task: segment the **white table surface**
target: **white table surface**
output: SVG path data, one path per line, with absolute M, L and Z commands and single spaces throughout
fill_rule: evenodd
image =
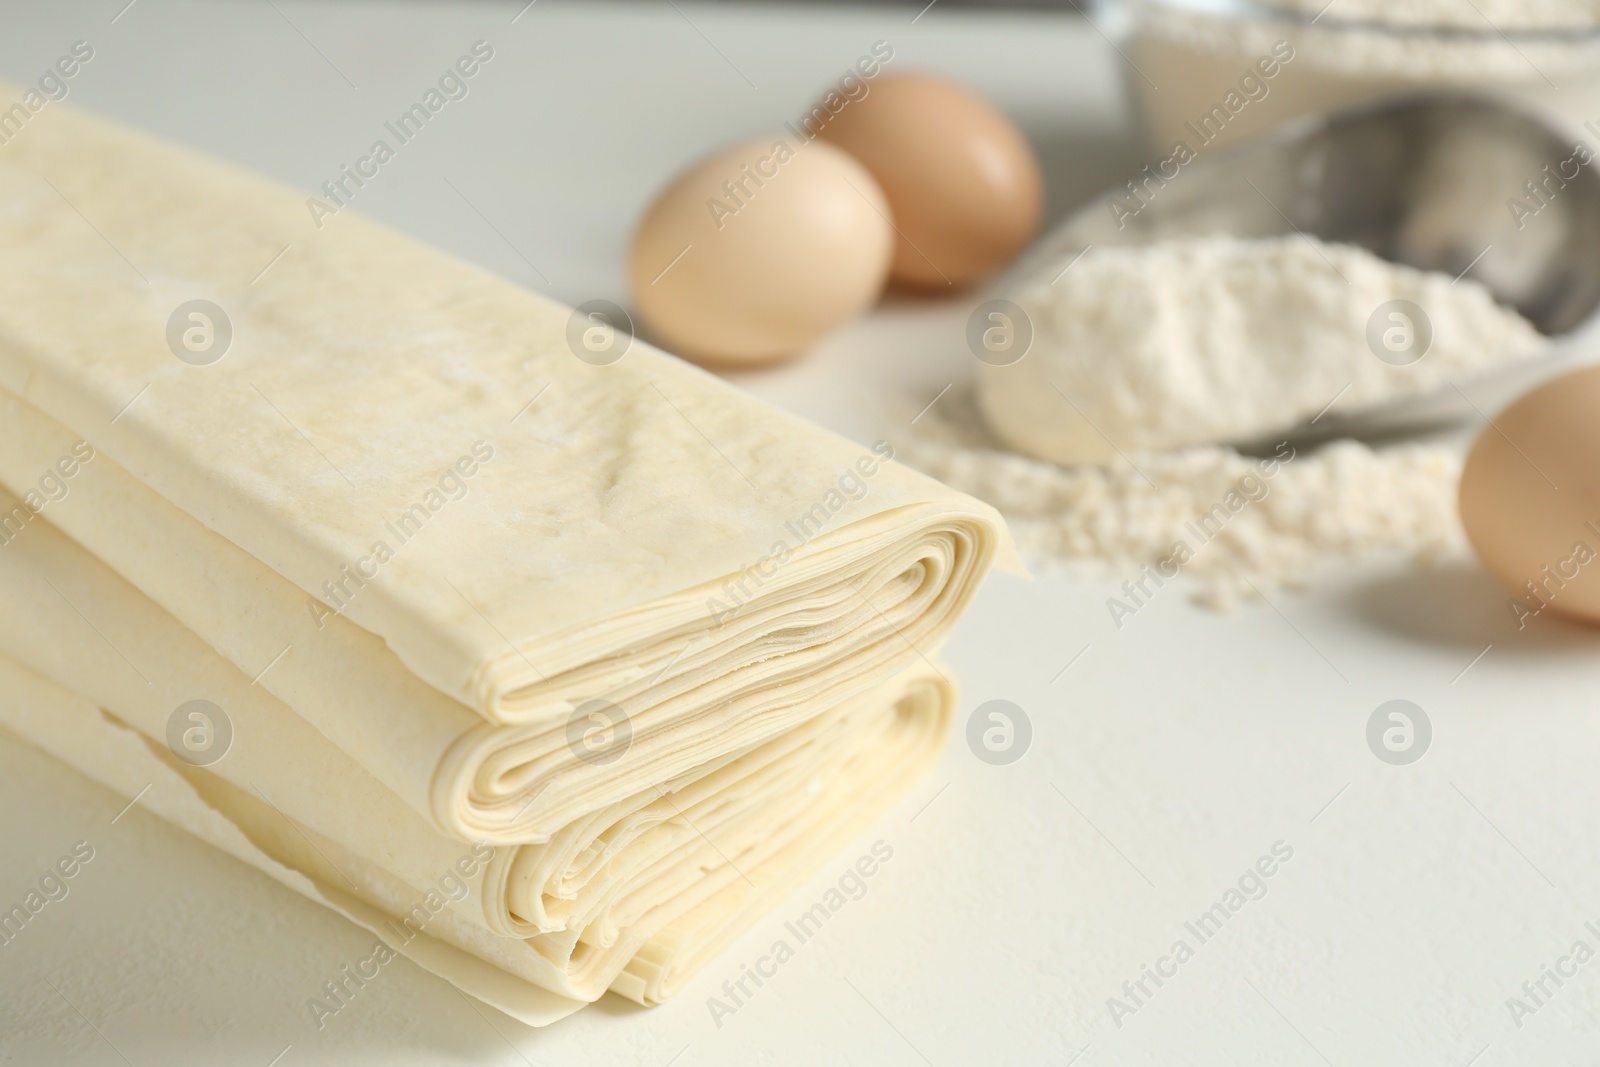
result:
M 1026 708 L 1036 736 L 1019 763 L 986 766 L 955 736 L 940 767 L 894 811 L 666 1006 L 646 1011 L 612 1000 L 541 1032 L 465 1000 L 440 980 L 401 960 L 319 1032 L 304 1002 L 325 975 L 367 951 L 371 936 L 176 831 L 119 798 L 33 751 L 0 741 L 0 902 L 9 906 L 72 841 L 91 840 L 97 857 L 0 957 L 0 1062 L 49 1065 L 312 1064 L 735 1064 L 1432 1065 L 1589 1064 L 1600 1041 L 1600 961 L 1586 965 L 1518 1026 L 1505 1003 L 1580 938 L 1600 949 L 1583 922 L 1600 918 L 1600 668 L 1594 633 L 1544 619 L 1518 633 L 1499 590 L 1466 558 L 1428 571 L 1384 559 L 1323 570 L 1314 591 L 1217 616 L 1169 589 L 1119 632 L 1103 605 L 1112 583 L 991 579 L 947 651 L 966 688 L 961 712 L 1000 697 Z M 9 3 L 0 10 L 0 77 L 30 81 L 76 39 L 92 41 L 97 55 L 71 85 L 74 102 L 312 190 L 475 39 L 492 41 L 497 55 L 471 89 L 361 195 L 358 209 L 568 302 L 625 296 L 622 262 L 631 225 L 652 191 L 680 165 L 722 142 L 776 128 L 879 38 L 894 44 L 897 64 L 939 68 L 967 81 L 1018 116 L 1048 167 L 1053 217 L 1140 163 L 1116 52 L 1074 17 L 914 9 L 540 1 L 511 25 L 520 3 L 136 2 L 55 3 Z M 793 367 L 745 378 L 752 390 L 864 440 L 885 396 L 930 397 L 971 370 L 960 334 L 971 301 L 895 305 L 845 329 Z M 894 860 L 740 1011 L 717 1026 L 705 1004 L 878 838 L 894 847 Z M 1114 1021 L 1106 1005 L 1280 839 L 1294 857 L 1133 1015 Z M 1435 727 L 1431 750 L 1410 767 L 1380 763 L 1364 741 L 1368 715 L 1392 697 L 1420 703 Z

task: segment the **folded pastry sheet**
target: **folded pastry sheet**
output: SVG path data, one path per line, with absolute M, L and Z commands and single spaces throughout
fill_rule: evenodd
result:
M 1009 543 L 993 510 L 894 463 L 890 446 L 858 447 L 767 406 L 636 340 L 615 363 L 595 359 L 582 340 L 595 321 L 344 211 L 317 223 L 303 196 L 58 104 L 37 115 L 0 156 L 0 479 L 25 500 L 0 519 L 0 541 L 41 520 L 55 522 L 264 690 L 280 700 L 445 835 L 503 845 L 553 840 L 567 826 L 645 795 L 651 787 L 780 736 L 820 712 L 933 655 L 993 561 L 1010 559 Z M 612 762 L 583 759 L 570 734 L 595 707 L 625 716 L 632 740 Z
M 954 707 L 953 685 L 933 658 L 991 564 L 1015 558 L 993 510 L 894 463 L 891 445 L 856 446 L 769 407 L 625 334 L 345 212 L 312 211 L 300 195 L 66 107 L 52 104 L 0 149 L 0 604 L 0 726 L 353 921 L 469 993 L 535 1025 L 559 1019 L 611 989 L 645 1004 L 662 999 L 883 812 L 937 756 Z M 222 758 L 197 762 L 173 737 L 198 705 L 227 727 Z
M 454 900 L 460 886 L 477 889 L 483 874 L 462 878 L 461 871 L 506 864 L 561 862 L 535 846 L 455 845 L 452 860 L 439 866 L 432 882 L 412 886 L 360 852 L 342 846 L 264 800 L 264 789 L 247 790 L 203 769 L 191 768 L 118 718 L 6 657 L 0 657 L 0 727 L 5 729 L 292 889 L 370 929 L 388 947 L 526 1024 L 545 1025 L 566 1017 L 610 989 L 645 1005 L 663 1000 L 832 857 L 842 845 L 870 825 L 934 759 L 950 713 L 950 692 L 933 671 L 909 678 L 898 694 L 874 705 L 867 693 L 852 702 L 879 748 L 856 751 L 848 764 L 821 776 L 812 807 L 795 820 L 754 818 L 744 837 L 767 831 L 779 836 L 770 848 L 722 848 L 721 826 L 707 833 L 722 861 L 721 877 L 695 877 L 690 865 L 679 865 L 686 891 L 638 889 L 629 905 L 643 913 L 635 925 L 614 928 L 601 921 L 528 937 L 495 937 L 469 918 Z M 589 843 L 590 866 L 640 871 L 649 862 L 605 857 L 601 846 Z M 574 863 L 561 874 L 579 882 L 593 874 Z M 670 829 L 690 827 L 688 808 Z M 307 997 L 322 998 L 322 989 L 308 989 Z
M 507 972 L 562 1001 L 588 1002 L 612 987 L 642 1003 L 658 1001 L 723 943 L 759 917 L 764 902 L 789 890 L 905 790 L 937 756 L 953 704 L 953 689 L 942 671 L 926 664 L 809 718 L 776 738 L 701 766 L 567 825 L 545 843 L 493 846 L 447 838 L 274 696 L 262 690 L 157 605 L 44 520 L 0 553 L 0 723 L 113 788 L 128 791 L 128 779 L 76 754 L 75 733 L 138 735 L 136 767 L 154 762 L 187 785 L 181 793 L 232 824 L 264 856 L 321 886 L 316 898 L 359 903 L 398 949 L 420 934 Z M 172 711 L 198 695 L 225 711 L 232 739 L 225 757 L 202 769 L 180 760 L 169 746 Z M 545 999 L 526 992 L 531 1009 L 501 990 L 494 1001 L 520 1017 L 543 1018 Z M 198 820 L 157 811 L 202 835 Z M 230 852 L 277 875 L 258 855 Z M 448 912 L 426 907 L 428 892 Z M 16 499 L 0 492 L 0 506 L 12 507 Z

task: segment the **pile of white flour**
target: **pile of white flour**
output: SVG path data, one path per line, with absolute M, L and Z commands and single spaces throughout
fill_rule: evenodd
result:
M 1258 459 L 1225 447 L 1204 446 L 1101 466 L 1065 467 L 1009 452 L 984 434 L 968 395 L 953 390 L 914 424 L 915 436 L 898 449 L 903 461 L 998 508 L 1005 516 L 1029 567 L 1037 573 L 1061 572 L 1137 578 L 1147 565 L 1170 578 L 1180 571 L 1197 599 L 1217 607 L 1303 581 L 1318 560 L 1388 550 L 1433 559 L 1465 547 L 1455 506 L 1461 460 L 1458 448 L 1439 444 L 1407 444 L 1379 451 L 1348 439 L 1300 453 L 1286 447 Z
M 1260 439 L 1311 419 L 1333 405 L 1343 411 L 1441 390 L 1488 368 L 1542 352 L 1548 344 L 1529 323 L 1476 282 L 1390 263 L 1360 248 L 1291 236 L 1250 240 L 1219 236 L 1089 250 L 1064 276 L 1058 264 L 1048 263 L 1010 295 L 1032 321 L 1033 343 L 1024 358 L 1008 366 L 981 366 L 977 394 L 985 420 L 996 436 L 1018 451 L 1065 464 L 1107 462 L 1123 454 L 1153 453 L 1209 443 Z
M 1033 347 L 1010 366 L 982 365 L 976 392 L 954 392 L 917 417 L 901 456 L 931 475 L 993 504 L 1005 515 L 1031 568 L 1044 571 L 1083 567 L 1136 581 L 1185 577 L 1198 598 L 1217 606 L 1303 580 L 1318 560 L 1387 550 L 1428 558 L 1464 548 L 1455 502 L 1462 458 L 1459 444 L 1411 443 L 1378 449 L 1350 439 L 1298 450 L 1287 442 L 1246 455 L 1222 442 L 1274 435 L 1338 403 L 1339 411 L 1428 391 L 1545 350 L 1549 342 L 1476 283 L 1390 264 L 1360 249 L 1293 238 L 1251 240 L 1217 237 L 1089 252 L 1065 274 L 1052 262 L 1011 294 L 1033 322 Z M 1368 336 L 1368 321 L 1397 298 L 1412 301 L 1431 325 L 1433 344 L 1417 362 L 1401 366 L 1380 357 Z M 1405 331 L 1398 320 L 1378 316 L 1383 329 Z

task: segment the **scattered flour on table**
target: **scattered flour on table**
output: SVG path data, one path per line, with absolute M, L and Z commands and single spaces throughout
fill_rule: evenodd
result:
M 1548 343 L 1528 322 L 1475 281 L 1392 263 L 1358 247 L 1292 235 L 1270 238 L 1200 237 L 1129 247 L 1094 247 L 1071 264 L 1075 249 L 1045 255 L 1006 293 L 1031 319 L 1034 340 L 1023 359 L 1006 366 L 981 365 L 977 393 L 984 419 L 1000 438 L 1018 451 L 1065 464 L 1112 462 L 1120 452 L 1153 453 L 1215 442 L 1256 440 L 1315 417 L 1337 399 L 1339 412 L 1450 388 L 1450 382 L 1545 351 Z M 1426 354 L 1400 366 L 1412 351 Z
M 1180 572 L 1197 599 L 1216 608 L 1287 585 L 1303 585 L 1312 566 L 1322 559 L 1391 550 L 1430 560 L 1465 547 L 1456 509 L 1456 489 L 1461 463 L 1459 450 L 1444 444 L 1410 443 L 1380 450 L 1346 439 L 1314 449 L 1255 458 L 1225 447 L 1205 446 L 1130 460 L 1135 465 L 1064 467 L 1006 451 L 981 426 L 970 395 L 953 391 L 917 420 L 899 453 L 904 462 L 994 505 L 1004 514 L 1027 563 L 1037 573 L 1065 572 L 1138 579 L 1149 568 L 1167 581 Z

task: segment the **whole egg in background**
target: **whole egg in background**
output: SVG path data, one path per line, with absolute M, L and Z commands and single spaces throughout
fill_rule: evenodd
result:
M 667 349 L 695 361 L 724 366 L 760 365 L 791 357 L 824 334 L 865 310 L 878 298 L 888 274 L 894 239 L 885 195 L 869 172 L 852 157 L 826 143 L 774 138 L 748 140 L 701 160 L 676 177 L 648 208 L 636 231 L 629 261 L 630 288 L 640 317 Z
M 984 278 L 1013 259 L 1036 234 L 1042 218 L 1044 198 L 1042 174 L 1030 144 L 1013 123 L 994 106 L 958 83 L 925 72 L 886 73 L 862 83 L 865 93 L 854 100 L 831 93 L 809 114 L 812 122 L 821 122 L 818 137 L 851 153 L 878 179 L 888 198 L 897 233 L 892 280 L 897 286 L 934 291 L 962 288 Z
M 1460 481 L 1459 506 L 1466 533 L 1482 562 L 1535 615 L 1544 611 L 1593 622 L 1600 620 L 1600 477 L 1600 426 L 1594 415 L 1600 408 L 1600 367 L 1589 367 L 1552 379 L 1511 404 L 1483 430 L 1467 458 Z M 1518 611 L 1519 622 L 1526 623 L 1526 615 Z

